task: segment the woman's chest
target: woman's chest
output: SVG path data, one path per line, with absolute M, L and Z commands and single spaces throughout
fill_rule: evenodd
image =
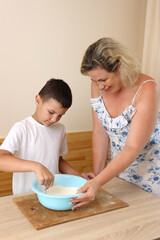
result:
M 127 91 L 129 92 L 124 92 L 123 94 L 111 95 L 103 93 L 102 94 L 102 102 L 103 100 L 104 107 L 107 111 L 111 118 L 115 118 L 123 114 L 123 113 L 132 103 L 134 96 L 134 92 L 130 91 L 132 92 Z

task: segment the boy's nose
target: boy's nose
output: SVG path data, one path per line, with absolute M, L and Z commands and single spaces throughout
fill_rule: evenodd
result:
M 57 122 L 59 119 L 58 115 L 53 114 L 55 115 L 52 116 L 52 122 Z

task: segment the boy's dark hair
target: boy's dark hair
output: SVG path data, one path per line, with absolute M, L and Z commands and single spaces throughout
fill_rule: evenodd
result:
M 49 80 L 40 91 L 39 94 L 44 102 L 52 98 L 56 100 L 61 104 L 63 108 L 69 108 L 71 106 L 72 102 L 72 93 L 70 88 L 68 84 L 62 80 L 60 79 L 55 79 L 53 78 Z

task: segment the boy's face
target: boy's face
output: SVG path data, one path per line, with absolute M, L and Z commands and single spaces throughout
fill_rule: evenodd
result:
M 47 101 L 43 101 L 39 94 L 37 95 L 35 99 L 37 107 L 36 111 L 33 116 L 34 119 L 41 124 L 46 126 L 48 127 L 54 123 L 59 121 L 64 114 L 65 114 L 68 109 L 69 108 L 63 108 L 61 104 L 59 102 L 52 98 L 48 99 Z

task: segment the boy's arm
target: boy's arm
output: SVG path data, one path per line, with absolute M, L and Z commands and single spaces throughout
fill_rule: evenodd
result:
M 88 173 L 84 174 L 86 173 L 81 173 L 77 171 L 68 163 L 61 157 L 59 159 L 59 171 L 64 174 L 68 174 L 80 176 L 87 179 L 91 179 L 95 177 L 96 176 L 92 173 Z
M 67 174 L 75 175 L 80 176 L 81 176 L 81 173 L 77 171 L 68 163 L 67 164 L 67 160 L 66 162 L 62 157 L 59 157 L 59 169 L 60 173 Z
M 48 187 L 53 185 L 54 177 L 52 173 L 44 166 L 41 164 L 37 162 L 26 160 L 14 157 L 10 152 L 6 150 L 0 149 L 0 171 L 5 172 L 34 172 L 36 175 L 40 184 L 45 186 Z

